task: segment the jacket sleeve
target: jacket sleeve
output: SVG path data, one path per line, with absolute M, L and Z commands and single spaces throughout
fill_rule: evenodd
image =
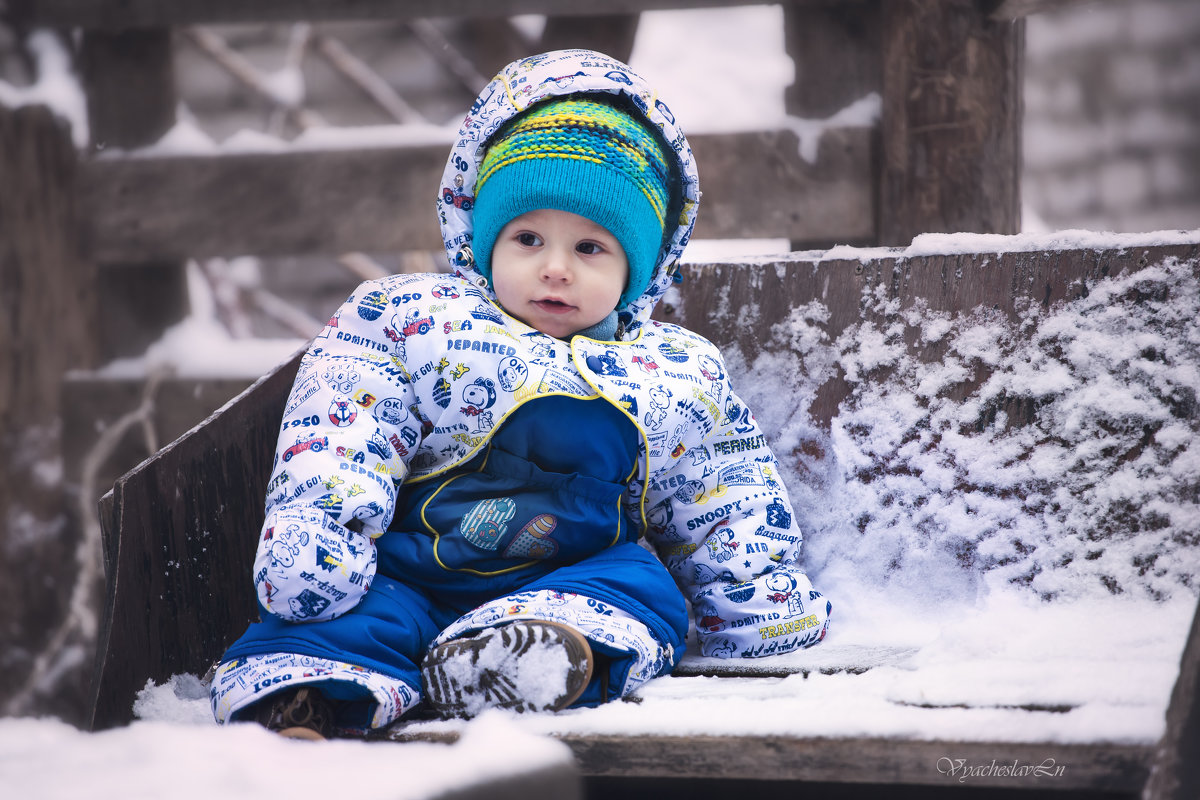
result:
M 395 331 L 387 327 L 393 316 L 392 299 L 382 283 L 368 282 L 359 287 L 312 343 L 301 363 L 284 412 L 266 502 L 266 516 L 256 555 L 253 578 L 258 598 L 265 611 L 291 621 L 329 620 L 351 610 L 363 598 L 375 574 L 377 556 L 374 540 L 386 530 L 395 509 L 396 497 L 422 430 L 410 408 L 414 402 L 411 379 L 397 355 Z
M 702 656 L 753 657 L 777 654 L 811 646 L 824 639 L 831 605 L 813 587 L 800 562 L 802 538 L 776 460 L 752 414 L 730 388 L 719 353 L 713 348 L 704 374 L 710 385 L 709 396 L 718 413 L 708 425 L 695 425 L 697 436 L 685 438 L 673 465 L 650 481 L 646 503 L 649 528 L 647 535 L 692 606 Z

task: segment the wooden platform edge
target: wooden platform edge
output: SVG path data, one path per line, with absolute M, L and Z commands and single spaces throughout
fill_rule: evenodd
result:
M 1152 745 L 926 741 L 872 737 L 820 738 L 773 736 L 632 736 L 595 734 L 557 736 L 571 747 L 584 775 L 593 776 L 723 778 L 820 782 L 928 785 L 932 786 L 1032 788 L 1063 790 L 1099 789 L 1116 792 L 1139 792 L 1148 776 L 1153 752 Z
M 203 674 L 235 632 L 240 632 L 257 613 L 252 592 L 222 592 L 237 575 L 249 585 L 255 544 L 264 514 L 261 501 L 242 503 L 222 490 L 229 484 L 260 487 L 270 468 L 279 421 L 302 354 L 298 352 L 237 395 L 192 429 L 121 477 L 98 504 L 106 566 L 106 599 L 93 671 L 91 729 L 97 730 L 132 721 L 134 700 L 148 679 L 160 683 L 179 673 Z M 189 503 L 178 503 L 183 485 L 187 487 Z M 208 509 L 206 520 L 193 515 L 198 508 Z M 239 435 L 229 437 L 231 426 Z
M 1193 800 L 1200 795 L 1200 759 L 1196 758 L 1200 750 L 1200 605 L 1194 615 L 1180 664 L 1180 671 L 1170 699 L 1166 719 L 1166 730 L 1156 749 L 1151 774 L 1143 795 L 1143 800 Z
M 876 737 L 813 737 L 774 735 L 573 734 L 549 734 L 569 746 L 584 777 L 717 779 L 928 786 L 932 787 L 1034 789 L 1065 791 L 1097 790 L 1115 793 L 1140 792 L 1150 772 L 1154 749 L 1150 744 L 918 740 Z M 459 735 L 453 731 L 409 732 L 402 729 L 383 737 L 387 741 L 454 743 Z

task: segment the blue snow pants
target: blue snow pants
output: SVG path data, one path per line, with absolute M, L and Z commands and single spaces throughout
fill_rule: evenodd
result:
M 615 608 L 642 623 L 671 656 L 661 672 L 668 672 L 683 652 L 688 623 L 684 599 L 661 561 L 636 542 L 641 530 L 623 511 L 622 497 L 636 466 L 640 433 L 622 412 L 603 400 L 550 395 L 527 402 L 502 421 L 481 453 L 453 472 L 405 486 L 389 531 L 378 539 L 378 571 L 362 602 L 346 615 L 327 621 L 294 624 L 267 613 L 224 653 L 223 661 L 273 653 L 291 653 L 345 662 L 395 678 L 420 692 L 420 664 L 432 641 L 451 624 L 482 604 L 518 593 L 545 592 L 579 594 L 598 609 Z M 593 706 L 619 695 L 631 665 L 632 654 L 589 635 L 598 663 L 593 680 L 577 705 Z M 330 696 L 361 700 L 361 692 L 352 687 L 323 686 Z M 271 690 L 286 688 L 285 679 Z

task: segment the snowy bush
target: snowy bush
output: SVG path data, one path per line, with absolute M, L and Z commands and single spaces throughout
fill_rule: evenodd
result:
M 1191 263 L 1170 262 L 1102 282 L 1074 301 L 1048 310 L 1033 302 L 1019 308 L 1017 320 L 986 310 L 954 318 L 918 304 L 904 309 L 882 289 L 869 299 L 861 321 L 830 342 L 820 328 L 825 312 L 816 302 L 774 328 L 774 340 L 738 377 L 742 391 L 774 438 L 805 527 L 809 570 L 846 590 L 854 585 L 920 587 L 929 594 L 973 590 L 999 579 L 1048 599 L 1123 592 L 1157 599 L 1200 589 L 1200 448 L 1197 444 L 1200 352 L 1200 288 Z M 815 391 L 839 366 L 851 390 L 826 434 L 805 413 Z M 778 391 L 781 375 L 791 375 L 791 393 Z

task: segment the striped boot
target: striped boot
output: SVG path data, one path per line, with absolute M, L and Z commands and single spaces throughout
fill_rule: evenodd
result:
M 576 629 L 561 623 L 542 620 L 528 620 L 485 629 L 471 635 L 454 639 L 431 649 L 422 663 L 422 681 L 426 700 L 435 712 L 444 717 L 471 718 L 490 706 L 519 712 L 558 711 L 568 707 L 579 698 L 591 679 L 594 659 L 587 639 Z

